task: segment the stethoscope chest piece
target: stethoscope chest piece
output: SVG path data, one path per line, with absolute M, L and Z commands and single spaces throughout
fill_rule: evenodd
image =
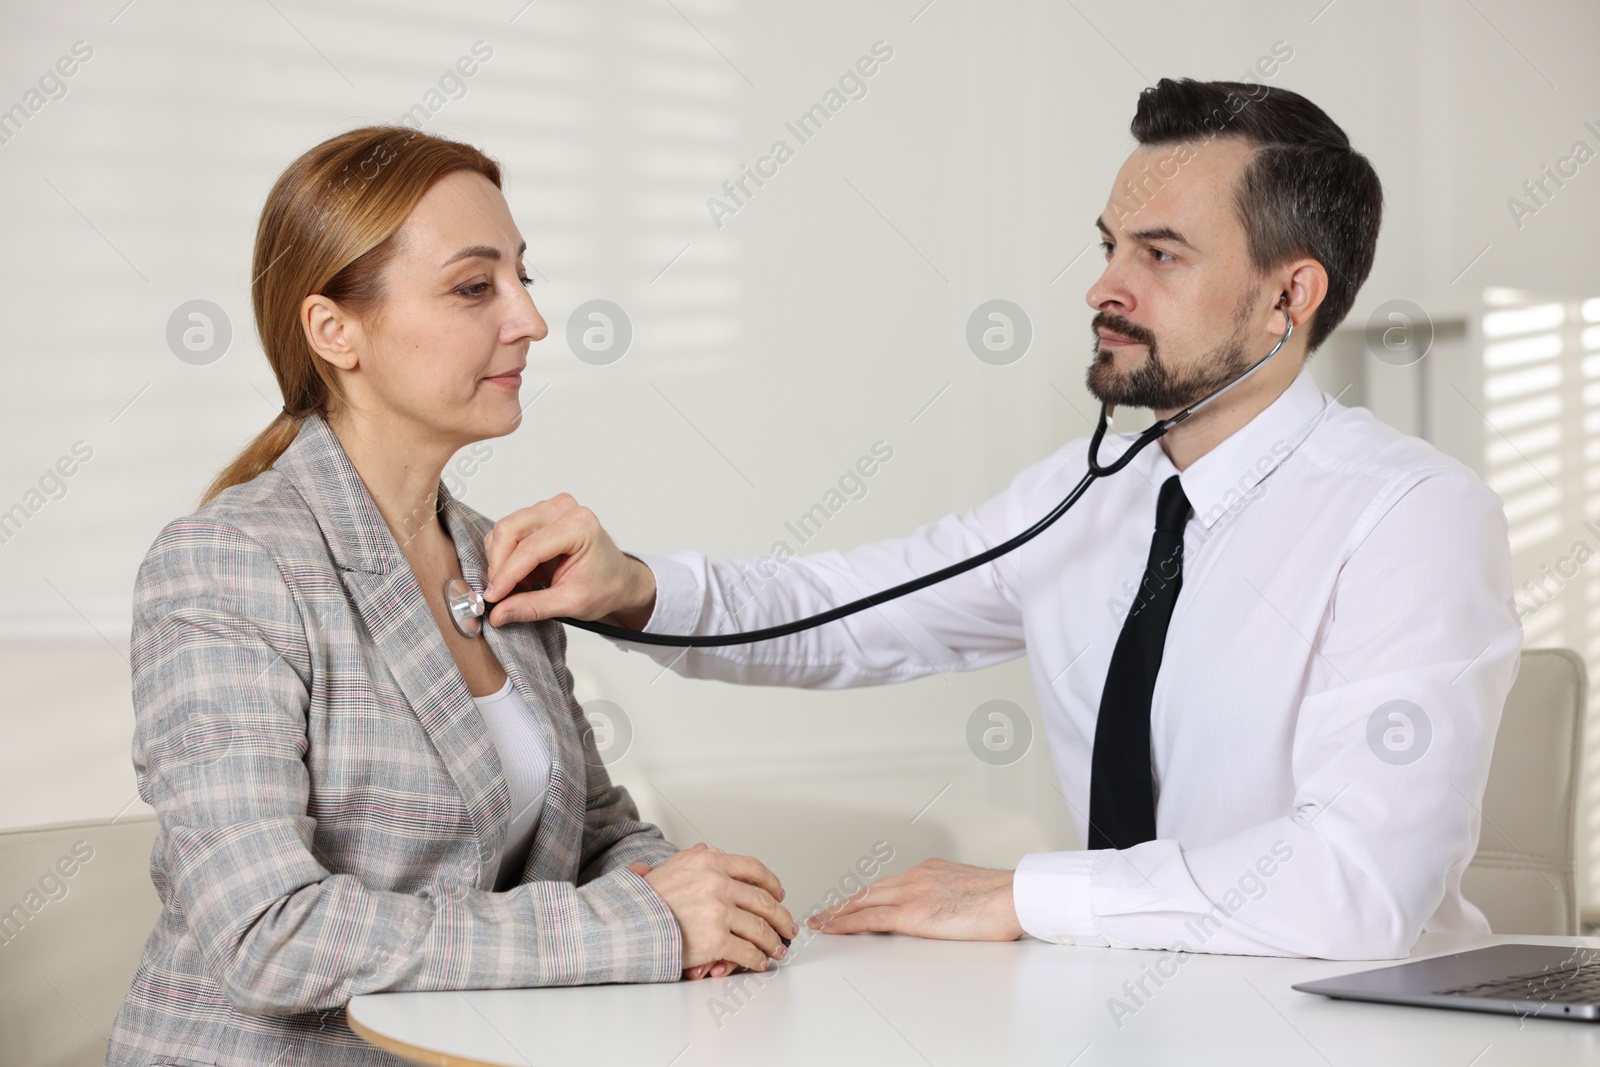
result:
M 481 635 L 486 605 L 481 592 L 473 588 L 463 577 L 451 577 L 444 585 L 444 597 L 453 625 L 464 637 L 473 638 Z

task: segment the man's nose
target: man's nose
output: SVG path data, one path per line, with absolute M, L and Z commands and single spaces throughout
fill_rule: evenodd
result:
M 1123 282 L 1120 270 L 1114 262 L 1108 262 L 1100 277 L 1086 293 L 1086 303 L 1096 311 L 1114 310 L 1121 312 L 1133 311 L 1136 303 L 1131 292 Z

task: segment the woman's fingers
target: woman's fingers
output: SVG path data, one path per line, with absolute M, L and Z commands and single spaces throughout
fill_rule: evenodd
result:
M 688 977 L 730 973 L 735 965 L 762 971 L 767 959 L 786 956 L 786 941 L 799 931 L 794 918 L 762 884 L 776 885 L 776 879 L 766 867 L 749 857 L 733 856 L 699 842 L 649 871 L 645 876 L 670 907 L 682 930 L 685 960 L 692 961 L 683 973 Z
M 768 964 L 768 956 L 745 936 L 733 931 L 725 935 L 716 951 L 719 961 L 727 961 L 755 971 L 765 970 Z M 748 917 L 750 923 L 759 925 L 759 920 Z
M 782 900 L 785 894 L 777 877 L 764 864 L 752 857 L 739 855 L 723 854 L 726 863 L 725 870 L 729 876 L 764 890 L 777 900 Z
M 791 938 L 797 933 L 797 927 L 791 914 L 766 891 L 743 883 L 735 883 L 735 901 L 740 908 L 758 917 L 772 932 L 774 937 Z M 769 948 L 769 954 L 777 955 L 771 949 L 770 943 L 764 940 L 760 943 Z
M 791 937 L 789 925 L 778 926 L 765 913 L 759 900 L 741 901 L 735 910 L 730 924 L 732 931 L 762 950 L 766 956 L 777 958 L 782 956 L 786 950 L 782 938 Z M 743 886 L 745 892 L 754 894 L 761 892 Z
M 697 980 L 708 977 L 713 978 L 723 977 L 733 972 L 738 965 L 725 960 L 720 960 L 713 963 L 704 963 L 686 969 L 683 974 L 684 980 Z
M 763 864 L 752 857 L 725 853 L 700 843 L 695 848 L 705 848 L 700 862 L 711 865 L 734 883 L 736 904 L 741 907 L 763 917 L 780 937 L 792 937 L 797 930 L 792 914 L 780 904 L 784 892 L 775 875 Z

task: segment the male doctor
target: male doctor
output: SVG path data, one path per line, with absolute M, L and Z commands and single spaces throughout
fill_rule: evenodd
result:
M 977 669 L 1027 653 L 1059 781 L 1087 849 L 1025 855 L 1014 872 L 928 860 L 812 921 L 826 932 L 894 931 L 928 938 L 1010 940 L 1025 934 L 1065 944 L 1361 959 L 1404 957 L 1422 931 L 1489 932 L 1484 915 L 1461 894 L 1461 874 L 1474 853 L 1493 741 L 1520 652 L 1506 523 L 1499 497 L 1460 462 L 1322 393 L 1304 364 L 1346 315 L 1373 261 L 1383 199 L 1377 174 L 1324 111 L 1296 93 L 1257 85 L 1164 80 L 1141 94 L 1131 128 L 1136 142 L 1098 219 L 1106 267 L 1087 295 L 1096 340 L 1086 384 L 1097 399 L 1170 416 L 1232 380 L 1273 348 L 1290 318 L 1292 341 L 1260 370 L 1160 439 L 1040 537 L 1002 559 L 878 609 L 775 641 L 687 652 L 636 645 L 683 675 L 746 683 L 826 688 L 899 682 L 933 672 Z M 954 563 L 1013 536 L 1050 510 L 1086 473 L 1084 438 L 1024 470 L 999 496 L 892 541 L 793 558 L 746 604 L 739 563 L 689 552 L 637 557 L 620 553 L 592 514 L 565 494 L 505 517 L 489 537 L 491 623 L 569 615 L 662 633 L 735 632 L 797 619 Z M 1136 434 L 1109 435 L 1104 463 L 1123 451 Z

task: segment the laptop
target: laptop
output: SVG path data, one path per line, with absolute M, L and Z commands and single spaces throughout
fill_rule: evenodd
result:
M 1574 1020 L 1600 1021 L 1600 949 L 1526 944 L 1506 944 L 1293 985 L 1292 989 L 1336 998 Z

